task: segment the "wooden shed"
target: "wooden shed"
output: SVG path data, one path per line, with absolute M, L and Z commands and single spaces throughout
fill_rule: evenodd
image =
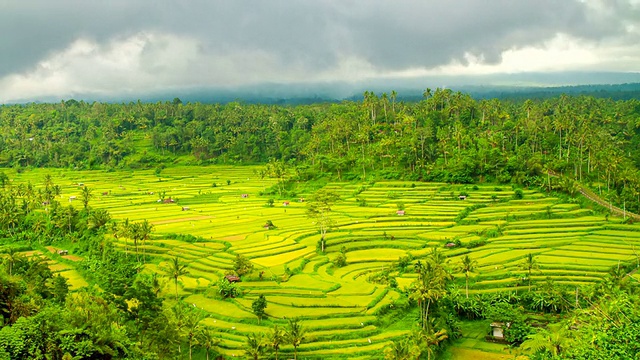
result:
M 239 277 L 235 275 L 225 275 L 225 279 L 230 283 L 240 282 L 241 281 L 240 277 Z

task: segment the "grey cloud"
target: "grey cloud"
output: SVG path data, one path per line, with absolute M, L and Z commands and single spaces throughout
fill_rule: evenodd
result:
M 410 0 L 388 1 L 373 0 L 291 1 L 204 1 L 113 0 L 108 2 L 83 0 L 49 1 L 18 1 L 0 0 L 0 54 L 0 77 L 13 73 L 27 71 L 54 52 L 64 50 L 75 38 L 84 37 L 103 43 L 112 39 L 146 31 L 174 34 L 199 40 L 201 56 L 219 56 L 251 50 L 271 54 L 283 70 L 294 63 L 308 71 L 328 71 L 343 57 L 363 58 L 379 70 L 400 70 L 412 67 L 432 67 L 448 63 L 453 59 L 464 61 L 464 54 L 470 52 L 492 63 L 499 62 L 503 50 L 541 43 L 560 31 L 581 38 L 598 41 L 627 36 L 623 20 L 638 23 L 638 10 L 625 1 L 606 2 L 609 12 L 598 12 L 578 0 L 498 0 L 492 1 L 470 0 L 440 1 Z

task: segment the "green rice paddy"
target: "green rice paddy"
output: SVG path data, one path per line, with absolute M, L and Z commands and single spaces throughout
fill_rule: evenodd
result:
M 190 275 L 182 277 L 179 292 L 184 300 L 208 312 L 205 324 L 220 333 L 224 354 L 241 356 L 245 335 L 254 332 L 268 332 L 273 323 L 284 323 L 286 318 L 298 317 L 309 332 L 308 339 L 298 350 L 302 357 L 328 357 L 339 354 L 354 357 L 379 358 L 388 342 L 406 335 L 407 331 L 386 329 L 377 325 L 375 314 L 383 309 L 391 307 L 400 296 L 397 290 L 368 282 L 368 275 L 391 267 L 399 258 L 411 255 L 414 262 L 426 257 L 433 246 L 441 248 L 453 267 L 466 253 L 478 261 L 477 271 L 470 278 L 470 293 L 515 291 L 524 273 L 520 266 L 528 252 L 535 254 L 540 269 L 534 271 L 533 282 L 543 282 L 548 277 L 566 284 L 587 284 L 601 279 L 609 268 L 621 262 L 637 261 L 640 242 L 640 226 L 623 224 L 620 219 L 595 215 L 591 211 L 532 190 L 524 190 L 524 199 L 512 200 L 513 190 L 507 186 L 472 186 L 400 181 L 390 181 L 362 184 L 331 182 L 324 187 L 337 191 L 342 198 L 333 209 L 334 228 L 327 236 L 327 252 L 321 255 L 315 248 L 320 237 L 313 221 L 305 216 L 306 203 L 298 201 L 312 194 L 302 193 L 289 199 L 259 195 L 275 183 L 273 179 L 261 179 L 256 173 L 258 167 L 217 166 L 213 167 L 174 167 L 165 169 L 159 178 L 152 170 L 107 172 L 101 171 L 72 171 L 40 169 L 9 175 L 16 182 L 30 182 L 39 187 L 48 172 L 63 189 L 59 199 L 81 208 L 80 200 L 68 200 L 73 196 L 80 197 L 80 182 L 93 190 L 92 208 L 107 209 L 115 220 L 148 221 L 154 225 L 153 238 L 138 246 L 147 260 L 146 271 L 161 273 L 165 262 L 176 256 L 189 266 Z M 238 285 L 245 295 L 235 299 L 221 300 L 206 296 L 208 289 L 233 267 L 233 259 L 238 254 L 247 256 L 257 270 Z M 30 252 L 28 256 L 47 256 L 52 270 L 68 278 L 72 290 L 89 285 L 74 268 L 74 261 L 56 255 Z M 260 294 L 267 296 L 269 321 L 260 323 L 251 311 L 251 302 Z M 392 272 L 402 290 L 416 277 L 410 270 L 405 273 Z M 134 254 L 133 242 L 128 239 L 113 239 L 123 252 Z M 331 262 L 343 248 L 348 265 L 335 269 Z M 196 235 L 197 241 L 181 240 L 176 234 Z M 402 217 L 396 213 L 398 201 L 404 203 L 405 213 Z M 175 203 L 158 202 L 161 191 Z M 262 226 L 270 219 L 277 227 L 269 231 Z M 170 299 L 175 291 L 170 283 L 164 294 Z M 445 244 L 459 240 L 463 245 L 447 248 Z M 274 207 L 265 205 L 269 197 L 277 198 Z M 473 210 L 460 220 L 459 215 L 473 205 Z M 460 200 L 457 195 L 464 190 L 468 195 L 466 200 Z M 464 246 L 481 240 L 484 246 Z M 465 277 L 458 273 L 458 281 L 462 286 Z M 282 351 L 289 354 L 293 348 L 285 346 Z M 471 347 L 459 351 L 472 352 Z M 262 279 L 257 274 L 264 271 Z

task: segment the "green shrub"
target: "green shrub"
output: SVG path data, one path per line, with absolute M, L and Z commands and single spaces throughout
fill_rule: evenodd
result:
M 343 267 L 347 265 L 347 261 L 345 253 L 340 252 L 332 261 L 333 265 L 336 267 Z
M 523 199 L 524 195 L 523 190 L 521 189 L 517 189 L 514 191 L 513 198 L 517 200 L 522 199 Z
M 473 240 L 468 243 L 467 243 L 465 247 L 469 249 L 475 248 L 486 245 L 487 242 L 486 239 L 480 239 L 476 240 Z

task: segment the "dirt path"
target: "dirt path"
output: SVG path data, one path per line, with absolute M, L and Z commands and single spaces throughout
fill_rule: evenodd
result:
M 640 215 L 633 213 L 612 205 L 608 202 L 600 197 L 592 191 L 576 181 L 578 185 L 579 191 L 583 196 L 589 200 L 598 204 L 610 210 L 614 214 L 633 218 L 640 221 Z M 554 177 L 561 177 L 553 172 L 549 172 L 549 176 Z

